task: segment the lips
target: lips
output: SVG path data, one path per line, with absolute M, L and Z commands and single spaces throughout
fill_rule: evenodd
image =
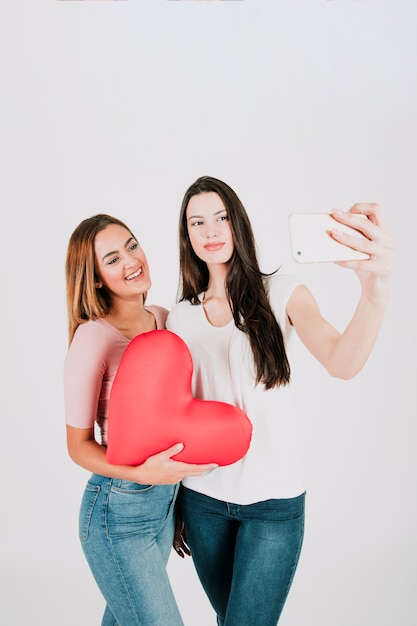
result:
M 126 280 L 130 281 L 138 277 L 142 274 L 143 271 L 141 267 L 140 269 L 133 273 L 127 276 L 126 275 Z
M 218 243 L 208 244 L 204 245 L 204 249 L 210 252 L 218 251 L 218 250 L 222 249 L 225 244 L 220 242 Z

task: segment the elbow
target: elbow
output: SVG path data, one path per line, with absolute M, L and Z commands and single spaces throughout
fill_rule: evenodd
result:
M 333 378 L 348 381 L 353 379 L 361 370 L 363 366 L 358 366 L 354 364 L 344 363 L 346 364 L 330 364 L 326 369 L 327 373 Z
M 90 448 L 90 442 L 93 438 L 93 429 L 80 429 L 67 425 L 67 438 L 66 442 L 68 455 L 75 464 L 82 466 L 87 456 L 89 456 Z
M 332 378 L 336 378 L 340 380 L 348 381 L 353 379 L 356 375 L 355 373 L 336 373 L 328 372 L 329 374 Z
M 74 463 L 78 464 L 78 455 L 79 447 L 75 445 L 74 446 L 71 442 L 67 442 L 67 451 L 70 458 Z

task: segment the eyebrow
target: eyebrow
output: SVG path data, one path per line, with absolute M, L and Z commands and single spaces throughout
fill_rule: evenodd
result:
M 102 258 L 102 260 L 103 262 L 106 258 L 115 254 L 117 254 L 118 251 L 117 250 L 106 253 Z M 135 239 L 132 236 L 128 238 L 124 245 L 124 248 L 128 247 L 129 243 Z
M 223 208 L 213 214 L 215 216 L 219 215 L 220 214 L 226 212 L 227 214 L 227 209 L 225 208 Z M 193 219 L 199 218 L 203 218 L 205 216 L 197 215 L 192 215 L 188 217 L 188 220 Z

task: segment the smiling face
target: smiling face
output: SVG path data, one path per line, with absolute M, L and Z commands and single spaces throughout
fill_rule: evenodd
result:
M 95 267 L 98 280 L 98 287 L 105 286 L 112 297 L 128 298 L 135 297 L 139 294 L 145 294 L 151 287 L 150 273 L 146 257 L 138 242 L 127 229 L 117 224 L 111 224 L 96 235 L 94 247 L 95 251 Z
M 191 244 L 196 255 L 209 266 L 212 264 L 226 264 L 231 258 L 234 248 L 233 238 L 228 215 L 226 208 L 217 192 L 204 192 L 191 197 L 186 210 L 187 226 L 189 236 Z

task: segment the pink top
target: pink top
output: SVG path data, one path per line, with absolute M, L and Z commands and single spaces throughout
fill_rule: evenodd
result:
M 102 444 L 107 445 L 107 424 L 108 408 L 111 389 L 116 372 L 123 354 L 130 341 L 113 326 L 104 319 L 85 322 L 77 328 L 65 359 L 64 370 L 65 419 L 67 424 L 79 428 L 92 428 L 96 422 L 100 430 Z M 165 308 L 154 305 L 150 305 L 145 308 L 154 315 L 157 329 L 164 329 L 168 312 Z

